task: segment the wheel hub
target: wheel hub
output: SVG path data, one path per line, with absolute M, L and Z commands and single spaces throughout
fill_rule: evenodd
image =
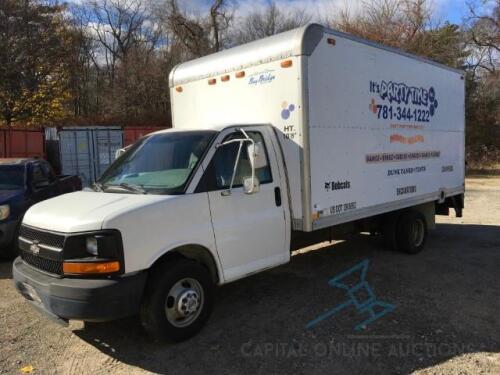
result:
M 188 289 L 183 292 L 178 298 L 177 308 L 177 312 L 182 316 L 186 317 L 196 312 L 199 306 L 199 296 L 196 291 L 192 289 Z
M 204 294 L 202 286 L 196 279 L 188 277 L 180 280 L 173 285 L 167 295 L 165 303 L 165 311 L 167 319 L 173 326 L 181 328 L 188 326 L 196 320 L 202 311 L 204 302 Z

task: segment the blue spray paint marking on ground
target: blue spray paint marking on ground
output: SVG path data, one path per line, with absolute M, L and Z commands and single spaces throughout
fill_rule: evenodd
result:
M 368 313 L 369 317 L 355 326 L 354 329 L 358 331 L 395 309 L 395 305 L 385 302 L 377 300 L 376 296 L 366 280 L 366 275 L 370 261 L 366 259 L 349 269 L 332 278 L 328 283 L 330 286 L 345 290 L 348 299 L 332 309 L 312 320 L 306 324 L 306 329 L 310 329 L 324 320 L 333 316 L 340 312 L 347 307 L 353 305 L 360 314 Z M 360 273 L 358 280 L 353 286 L 349 285 L 347 278 L 356 274 Z

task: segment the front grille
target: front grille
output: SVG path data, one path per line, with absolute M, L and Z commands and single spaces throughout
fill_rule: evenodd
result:
M 23 250 L 21 252 L 21 258 L 27 263 L 34 267 L 39 269 L 53 274 L 62 275 L 63 271 L 62 267 L 62 261 L 54 260 L 45 258 Z
M 63 265 L 60 251 L 49 249 L 52 248 L 63 249 L 66 236 L 49 232 L 22 225 L 20 231 L 20 237 L 22 237 L 20 243 L 21 253 L 21 258 L 28 264 L 43 271 L 53 274 L 62 275 L 63 271 Z M 31 248 L 33 243 L 37 245 L 38 249 L 35 253 Z
M 20 236 L 32 242 L 36 240 L 39 245 L 45 245 L 61 249 L 63 248 L 65 237 L 61 235 L 39 230 L 29 227 L 22 225 L 20 231 Z

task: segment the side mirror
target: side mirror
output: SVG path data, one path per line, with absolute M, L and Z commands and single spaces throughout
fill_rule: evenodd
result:
M 253 177 L 245 177 L 243 180 L 243 187 L 245 194 L 252 194 L 257 193 L 260 189 L 260 183 L 257 177 L 255 176 Z
M 254 143 L 250 143 L 247 147 L 247 152 L 251 165 L 254 170 L 265 167 L 268 165 L 267 159 L 265 154 L 264 149 L 262 142 L 258 142 Z
M 245 178 L 243 182 L 244 190 L 245 194 L 250 194 L 258 192 L 260 184 L 255 174 L 256 168 L 267 166 L 267 160 L 264 152 L 262 152 L 263 148 L 262 143 L 255 143 L 242 128 L 238 130 L 243 134 L 245 138 L 233 139 L 217 145 L 216 147 L 222 147 L 232 143 L 238 143 L 239 147 L 235 161 L 231 181 L 229 187 L 229 189 L 222 192 L 222 196 L 227 196 L 231 195 L 232 190 L 241 154 L 242 148 L 244 143 L 250 143 L 246 146 L 246 150 L 251 167 L 251 177 Z

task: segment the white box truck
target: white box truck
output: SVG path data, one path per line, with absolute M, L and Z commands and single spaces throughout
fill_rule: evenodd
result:
M 464 73 L 436 63 L 311 23 L 304 27 L 178 65 L 170 74 L 173 128 L 146 136 L 121 154 L 90 190 L 61 196 L 33 206 L 24 217 L 19 239 L 21 255 L 14 261 L 13 274 L 17 290 L 43 312 L 60 321 L 72 319 L 103 321 L 139 313 L 148 332 L 172 340 L 182 340 L 195 334 L 207 320 L 211 309 L 214 287 L 290 261 L 291 250 L 348 232 L 368 231 L 385 235 L 388 245 L 405 252 L 418 253 L 425 245 L 428 229 L 434 228 L 434 214 L 448 214 L 451 207 L 462 214 L 464 185 Z

